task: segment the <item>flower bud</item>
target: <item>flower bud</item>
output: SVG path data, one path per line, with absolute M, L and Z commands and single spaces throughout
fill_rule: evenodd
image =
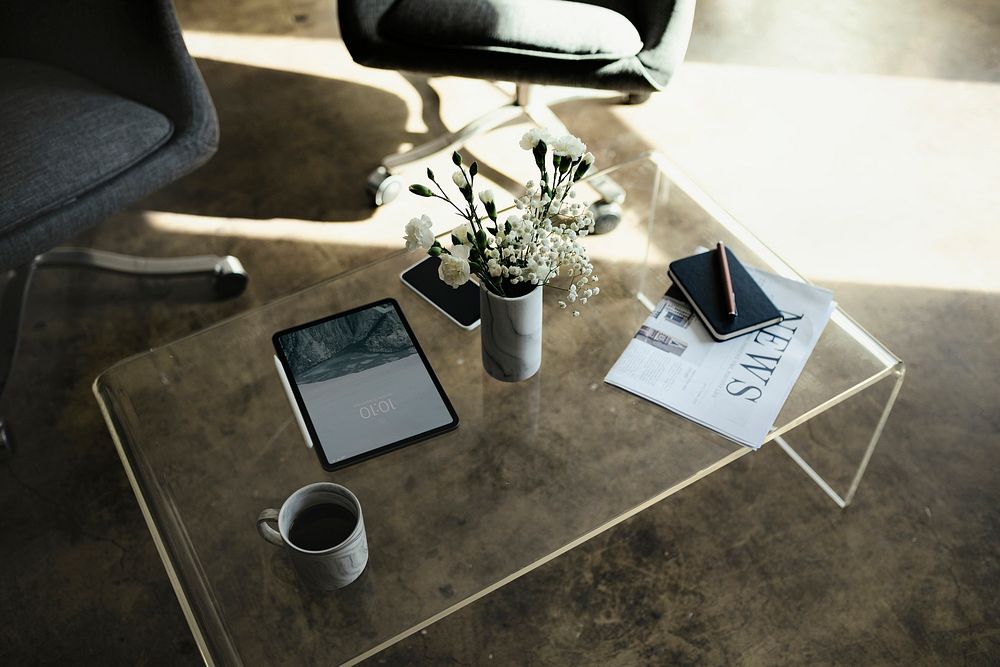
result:
M 409 191 L 414 194 L 423 197 L 432 197 L 433 193 L 428 187 L 418 184 L 413 184 L 409 186 Z
M 545 166 L 545 158 L 547 151 L 547 146 L 545 142 L 540 140 L 533 148 L 532 151 L 537 167 L 544 172 Z

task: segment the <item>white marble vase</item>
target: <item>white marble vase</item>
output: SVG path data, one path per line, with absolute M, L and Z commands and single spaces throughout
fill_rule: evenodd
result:
M 521 297 L 507 298 L 493 294 L 483 287 L 480 291 L 482 358 L 484 367 L 489 375 L 501 381 L 516 382 L 532 377 L 540 368 L 542 351 L 542 287 L 535 287 L 531 292 Z

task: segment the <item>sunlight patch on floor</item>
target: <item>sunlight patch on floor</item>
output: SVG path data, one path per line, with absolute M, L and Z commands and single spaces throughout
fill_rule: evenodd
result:
M 989 83 L 822 73 L 797 70 L 688 62 L 666 92 L 643 106 L 614 108 L 614 113 L 633 131 L 664 152 L 717 201 L 797 268 L 813 280 L 1000 291 L 1000 265 L 993 260 L 1000 243 L 1000 187 L 1000 86 Z M 960 240 L 979 239 L 973 246 Z
M 145 216 L 147 224 L 153 229 L 169 233 L 205 236 L 232 237 L 262 240 L 275 240 L 308 243 L 323 243 L 372 247 L 383 247 L 389 250 L 403 248 L 402 227 L 389 224 L 374 225 L 367 223 L 331 223 L 279 218 L 263 220 L 236 218 L 211 217 L 159 211 L 146 211 Z

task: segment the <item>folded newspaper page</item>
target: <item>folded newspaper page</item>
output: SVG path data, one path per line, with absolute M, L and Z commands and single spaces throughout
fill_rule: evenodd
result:
M 605 381 L 671 410 L 738 443 L 756 450 L 761 446 L 835 308 L 831 291 L 747 267 L 757 282 L 782 313 L 785 319 L 778 324 L 723 342 L 715 342 L 676 288 L 666 293 L 606 376 Z

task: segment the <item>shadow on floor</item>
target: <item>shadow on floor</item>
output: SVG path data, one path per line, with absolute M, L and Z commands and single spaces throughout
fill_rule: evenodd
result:
M 144 201 L 150 209 L 208 216 L 262 219 L 287 218 L 319 221 L 367 221 L 373 212 L 365 186 L 367 176 L 385 155 L 396 151 L 401 143 L 422 141 L 424 136 L 406 132 L 407 106 L 401 98 L 379 89 L 351 82 L 206 59 L 197 60 L 217 107 L 221 129 L 220 147 L 214 158 L 198 171 Z M 357 113 L 359 107 L 367 110 L 363 117 Z

